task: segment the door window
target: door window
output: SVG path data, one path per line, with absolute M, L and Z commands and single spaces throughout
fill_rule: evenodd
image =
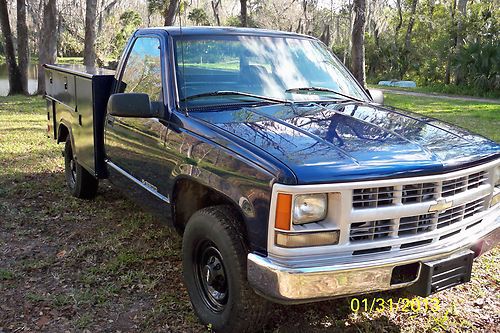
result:
M 126 63 L 119 87 L 119 92 L 130 93 L 145 93 L 149 95 L 151 101 L 163 101 L 163 96 L 162 91 L 160 45 L 159 38 L 143 37 L 135 41 Z

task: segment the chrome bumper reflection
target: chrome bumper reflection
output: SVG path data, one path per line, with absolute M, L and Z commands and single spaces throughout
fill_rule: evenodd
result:
M 248 254 L 248 279 L 250 284 L 256 292 L 267 298 L 280 303 L 301 303 L 344 296 L 401 288 L 412 284 L 418 280 L 418 276 L 414 281 L 395 285 L 390 285 L 393 267 L 412 263 L 429 261 L 446 258 L 466 249 L 472 249 L 478 256 L 490 250 L 500 241 L 500 219 L 498 207 L 482 220 L 488 220 L 476 228 L 472 228 L 469 235 L 465 238 L 458 239 L 446 246 L 420 253 L 348 264 L 325 265 L 300 267 L 297 262 L 291 261 L 286 264 L 278 263 L 273 259 L 253 254 Z

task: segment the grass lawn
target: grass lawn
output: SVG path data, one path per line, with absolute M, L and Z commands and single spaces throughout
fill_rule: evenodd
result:
M 369 87 L 377 89 L 378 88 L 389 90 L 399 90 L 413 92 L 417 92 L 429 94 L 443 94 L 448 95 L 469 96 L 489 98 L 496 99 L 500 99 L 500 91 L 486 91 L 472 87 L 464 86 L 458 86 L 451 84 L 450 85 L 438 84 L 427 86 L 418 86 L 414 88 L 401 87 L 385 86 L 380 86 L 377 84 L 368 84 Z
M 500 143 L 500 104 L 465 101 L 450 100 L 425 97 L 408 96 L 388 93 L 384 93 L 385 104 L 399 108 L 413 111 L 451 123 L 465 128 L 494 140 Z
M 91 201 L 79 200 L 69 196 L 64 183 L 62 148 L 46 137 L 45 102 L 39 97 L 0 97 L 0 332 L 34 331 L 57 332 L 102 331 L 117 332 L 206 332 L 210 330 L 197 322 L 182 282 L 180 247 L 180 237 L 120 194 L 106 182 L 101 183 L 97 198 Z M 375 332 L 496 331 L 500 324 L 500 264 L 500 251 L 498 247 L 475 262 L 472 282 L 434 295 L 441 306 L 434 311 L 388 310 L 378 312 L 350 311 L 350 298 L 295 306 L 275 306 L 268 324 L 263 328 L 264 332 Z M 459 118 L 459 123 L 498 140 L 494 129 L 498 127 L 498 106 L 482 105 L 460 105 L 466 113 L 457 113 L 452 105 L 440 105 L 441 101 L 412 99 L 408 101 L 387 95 L 387 102 L 451 121 Z M 374 297 L 395 300 L 409 296 L 399 292 L 368 295 L 369 301 Z
M 57 64 L 83 64 L 83 57 L 58 57 L 56 61 Z

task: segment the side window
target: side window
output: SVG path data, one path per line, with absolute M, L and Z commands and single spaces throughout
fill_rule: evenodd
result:
M 149 95 L 151 101 L 162 101 L 162 90 L 161 67 L 160 43 L 159 39 L 150 37 L 140 37 L 135 41 L 126 63 L 121 79 L 119 92 L 130 93 L 145 93 Z

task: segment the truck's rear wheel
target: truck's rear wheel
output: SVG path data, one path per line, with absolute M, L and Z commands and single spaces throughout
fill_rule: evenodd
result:
M 98 187 L 98 180 L 93 176 L 79 164 L 76 162 L 73 151 L 70 138 L 68 135 L 65 145 L 64 155 L 65 159 L 65 174 L 68 187 L 72 195 L 78 198 L 82 198 L 89 199 L 95 197 Z
M 209 325 L 217 332 L 245 332 L 261 330 L 265 320 L 269 303 L 257 295 L 249 286 L 246 275 L 246 258 L 247 252 L 241 234 L 237 229 L 238 220 L 231 208 L 227 206 L 216 206 L 202 209 L 195 213 L 189 220 L 184 233 L 182 246 L 184 279 L 189 293 L 194 310 L 204 325 Z

